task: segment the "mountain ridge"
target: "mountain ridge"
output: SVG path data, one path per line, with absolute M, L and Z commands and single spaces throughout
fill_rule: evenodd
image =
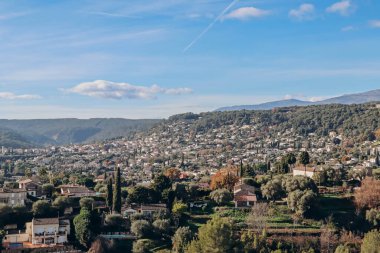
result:
M 87 119 L 65 118 L 59 119 L 30 119 L 26 120 L 14 119 L 0 119 L 0 146 L 15 148 L 24 148 L 55 145 L 80 144 L 106 140 L 121 137 L 125 137 L 139 131 L 146 131 L 163 120 L 155 119 L 139 119 L 107 118 L 93 118 Z M 380 89 L 360 93 L 343 95 L 338 97 L 331 98 L 316 102 L 304 101 L 296 99 L 291 99 L 269 102 L 256 105 L 244 105 L 220 108 L 214 111 L 262 110 L 270 110 L 274 108 L 289 107 L 302 107 L 314 105 L 342 104 L 346 105 L 353 104 L 361 104 L 380 101 Z M 191 120 L 195 114 L 189 114 L 186 117 Z M 176 119 L 176 115 L 173 116 L 169 118 Z
M 341 96 L 330 98 L 323 100 L 314 102 L 301 100 L 297 99 L 287 99 L 268 102 L 263 103 L 259 104 L 247 105 L 239 105 L 220 107 L 214 111 L 226 111 L 249 110 L 270 110 L 275 108 L 297 106 L 319 105 L 330 104 L 360 104 L 372 102 L 376 102 L 380 101 L 380 89 L 375 89 L 377 90 L 373 90 L 365 92 L 350 94 L 346 94 Z
M 160 121 L 157 119 L 140 119 L 140 120 L 116 118 L 97 118 L 85 119 L 66 118 L 62 119 L 41 119 L 17 120 L 0 119 L 0 146 L 16 148 L 25 148 L 39 146 L 75 144 L 92 142 L 126 136 L 134 132 L 147 130 Z

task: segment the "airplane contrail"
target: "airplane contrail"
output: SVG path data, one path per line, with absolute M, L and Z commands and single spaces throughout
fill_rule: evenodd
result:
M 228 11 L 238 2 L 240 1 L 238 0 L 233 0 L 215 19 L 194 39 L 183 51 L 184 53 L 186 52 L 196 43 L 215 25 L 226 13 Z

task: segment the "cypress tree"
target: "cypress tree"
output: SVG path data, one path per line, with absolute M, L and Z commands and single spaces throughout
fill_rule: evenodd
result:
M 310 162 L 310 156 L 308 152 L 305 151 L 301 153 L 300 156 L 299 160 L 301 161 L 299 162 L 305 166 L 305 171 L 306 169 L 306 164 L 307 166 Z
M 180 167 L 184 167 L 185 157 L 184 153 L 182 153 L 181 162 L 181 163 Z
M 112 211 L 113 203 L 113 192 L 112 179 L 110 178 L 107 182 L 107 192 L 106 199 L 107 207 L 111 209 Z
M 119 213 L 121 213 L 121 183 L 120 168 L 117 168 L 115 178 L 115 183 L 113 197 L 113 211 Z
M 241 180 L 243 178 L 244 170 L 243 164 L 243 160 L 241 158 L 240 163 L 240 175 L 239 176 Z

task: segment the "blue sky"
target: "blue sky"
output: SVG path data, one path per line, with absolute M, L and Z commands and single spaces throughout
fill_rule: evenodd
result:
M 84 118 L 97 117 L 150 118 L 164 118 L 176 113 L 209 111 L 222 106 L 242 104 L 254 104 L 278 99 L 293 98 L 312 100 L 380 88 L 380 0 L 327 0 L 309 1 L 287 0 L 132 0 L 118 1 L 114 0 L 16 1 L 0 1 L 0 118 L 51 118 L 74 117 Z

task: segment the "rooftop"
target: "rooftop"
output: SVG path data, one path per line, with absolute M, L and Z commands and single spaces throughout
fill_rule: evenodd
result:
M 26 190 L 24 189 L 16 189 L 4 188 L 0 188 L 0 193 L 19 193 L 26 192 Z
M 34 218 L 32 221 L 33 225 L 46 225 L 59 224 L 59 218 L 42 218 L 38 219 Z

